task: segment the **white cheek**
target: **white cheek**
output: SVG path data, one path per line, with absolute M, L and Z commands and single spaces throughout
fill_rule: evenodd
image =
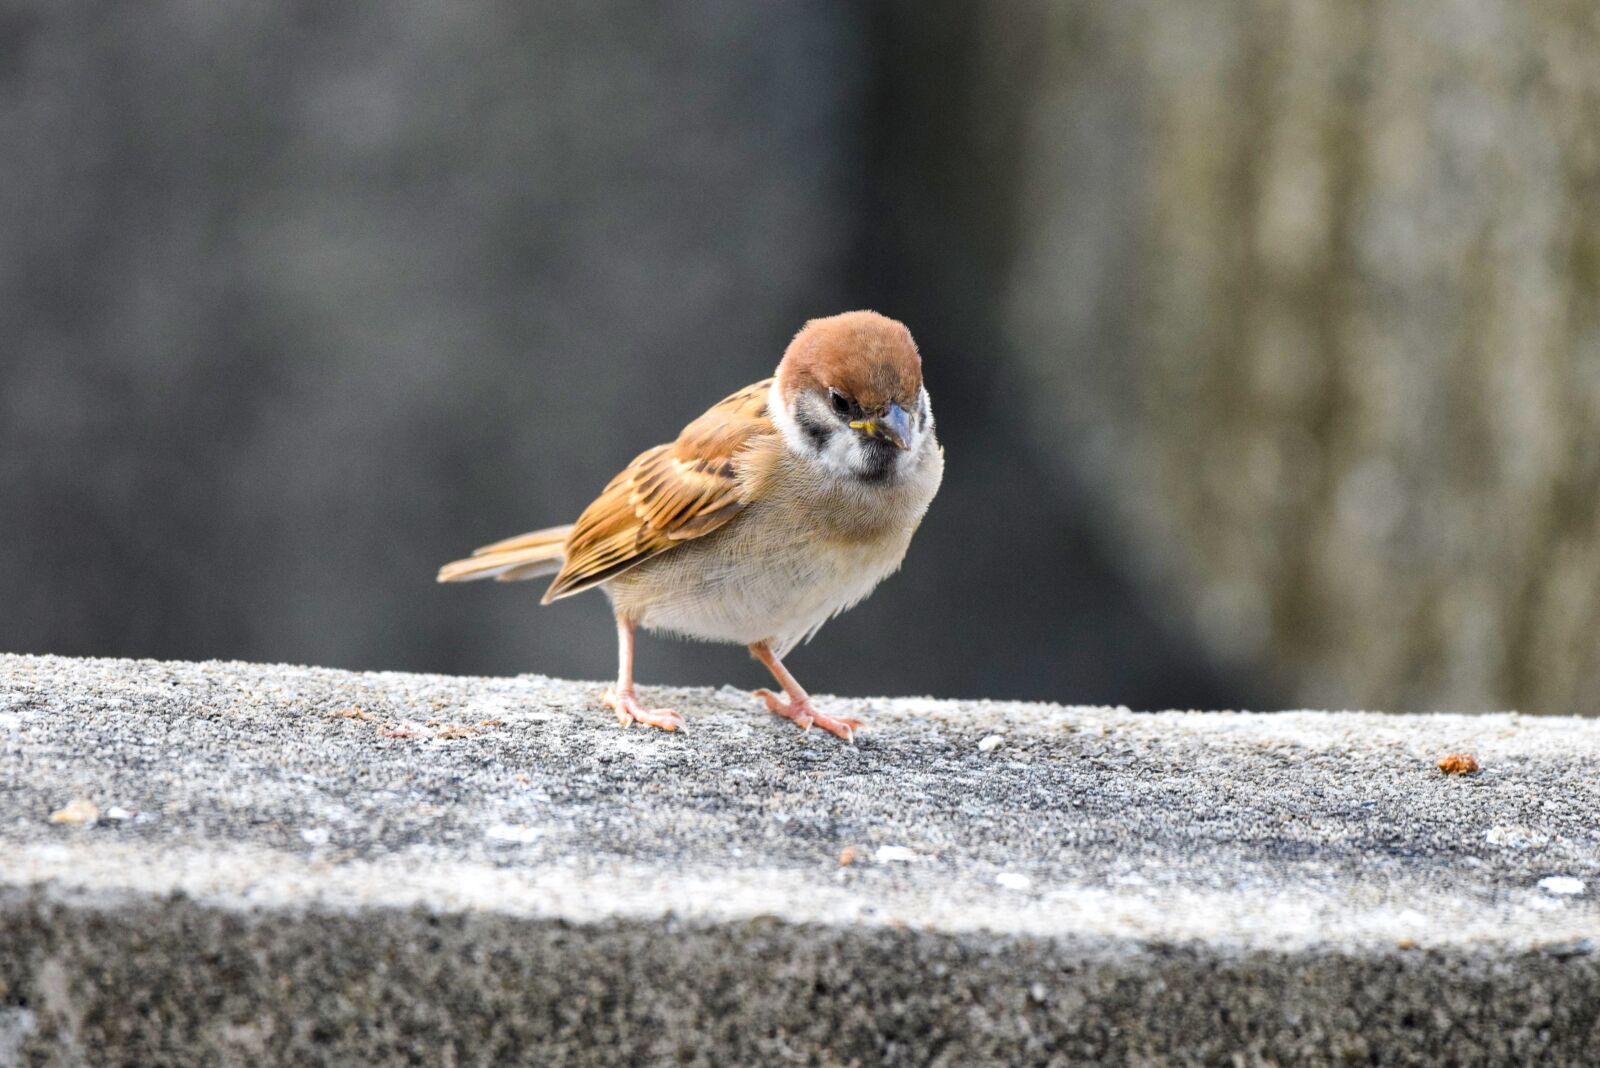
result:
M 911 441 L 913 451 L 917 450 L 927 438 L 933 434 L 935 425 L 931 405 L 931 398 L 925 386 L 920 389 L 917 404 L 920 417 L 915 423 Z
M 823 470 L 841 476 L 853 474 L 862 463 L 858 444 L 854 440 L 855 434 L 835 432 L 829 436 L 825 445 L 819 450 L 783 402 L 775 379 L 769 390 L 768 407 L 774 422 L 781 432 L 790 451 L 816 459 Z M 831 413 L 813 410 L 810 414 L 815 421 L 833 420 Z M 798 403 L 805 404 L 807 399 L 799 398 Z
M 794 452 L 809 454 L 811 450 L 803 432 L 783 402 L 777 379 L 774 378 L 769 388 L 767 405 L 770 416 L 782 434 L 789 449 Z
M 865 467 L 866 461 L 863 448 L 859 435 L 853 432 L 836 432 L 831 437 L 827 446 L 820 456 L 826 468 L 839 475 L 854 475 Z

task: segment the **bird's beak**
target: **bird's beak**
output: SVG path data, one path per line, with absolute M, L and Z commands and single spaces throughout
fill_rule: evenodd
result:
M 849 423 L 851 427 L 872 436 L 884 439 L 901 449 L 908 448 L 910 437 L 910 426 L 908 414 L 897 404 L 891 403 L 883 413 L 875 417 Z

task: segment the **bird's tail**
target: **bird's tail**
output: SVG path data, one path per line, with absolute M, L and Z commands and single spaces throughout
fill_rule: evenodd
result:
M 563 565 L 565 541 L 573 528 L 570 524 L 531 532 L 479 548 L 469 557 L 446 564 L 440 570 L 437 577 L 438 582 L 471 581 L 493 577 L 498 581 L 516 581 L 557 573 Z

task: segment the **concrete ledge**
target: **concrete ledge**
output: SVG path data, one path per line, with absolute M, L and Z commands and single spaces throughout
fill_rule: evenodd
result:
M 917 700 L 845 702 L 874 727 L 854 749 L 770 718 L 742 691 L 662 691 L 691 717 L 687 736 L 619 729 L 593 702 L 594 686 L 539 678 L 469 679 L 263 666 L 0 657 L 0 1063 L 473 1063 L 894 1064 L 1069 1063 L 1093 1058 L 1178 1063 L 1336 1061 L 1583 1064 L 1600 1042 L 1600 721 L 1491 715 L 1196 714 Z M 1479 774 L 1447 778 L 1433 764 L 1456 750 L 1476 755 Z

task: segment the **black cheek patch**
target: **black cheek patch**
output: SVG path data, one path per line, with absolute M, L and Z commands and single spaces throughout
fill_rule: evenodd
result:
M 795 421 L 815 449 L 820 452 L 824 450 L 831 434 L 831 429 L 827 425 L 817 422 L 811 414 L 800 407 L 795 413 Z

